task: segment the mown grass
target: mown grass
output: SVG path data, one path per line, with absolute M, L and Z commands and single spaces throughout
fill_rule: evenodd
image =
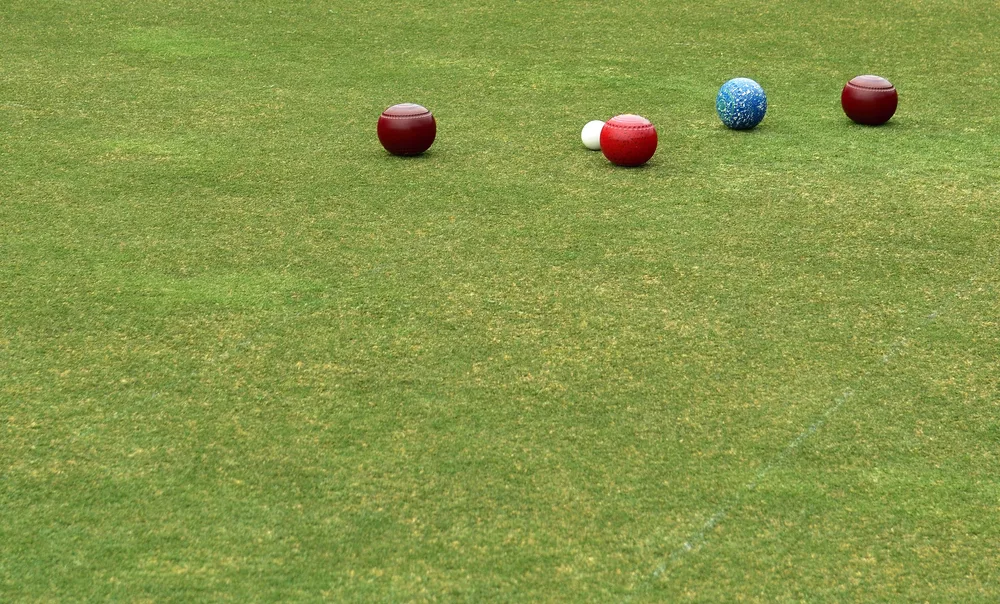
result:
M 998 161 L 996 5 L 990 2 L 704 3 L 682 7 L 650 2 L 359 3 L 13 2 L 0 15 L 4 52 L 0 68 L 0 501 L 0 592 L 5 600 L 623 600 L 996 600 L 999 424 L 997 307 Z M 641 113 L 657 124 L 661 148 L 645 169 L 617 170 L 577 141 L 584 122 L 626 112 Z M 425 104 L 438 116 L 438 141 L 424 157 L 388 157 L 373 134 L 379 111 L 403 100 Z M 900 110 L 885 128 L 855 127 L 838 109 L 840 87 L 852 76 L 870 71 L 890 78 L 900 90 Z M 769 115 L 753 133 L 727 132 L 712 113 L 717 86 L 734 75 L 753 77 L 769 92 Z

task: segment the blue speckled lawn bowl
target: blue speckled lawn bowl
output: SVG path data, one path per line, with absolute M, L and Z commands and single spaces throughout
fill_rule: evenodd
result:
M 754 128 L 763 120 L 767 109 L 767 99 L 763 89 L 756 81 L 746 78 L 734 78 L 722 85 L 716 99 L 716 109 L 721 120 L 727 127 L 737 130 L 746 130 Z

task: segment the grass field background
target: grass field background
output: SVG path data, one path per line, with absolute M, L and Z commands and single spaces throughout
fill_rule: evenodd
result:
M 1000 327 L 998 321 L 1000 199 L 1000 7 L 994 0 L 823 2 L 413 2 L 5 1 L 0 17 L 0 595 L 3 601 L 110 600 L 596 601 L 853 600 L 998 601 L 1000 595 Z M 659 150 L 646 168 L 618 169 L 579 143 L 582 124 L 620 113 L 642 113 L 659 129 Z M 438 117 L 438 140 L 421 158 L 389 157 L 374 136 L 378 113 L 398 101 L 423 103 Z M 900 111 L 884 128 L 856 127 L 838 107 L 842 84 L 861 72 L 883 74 L 900 89 Z M 752 77 L 768 92 L 768 117 L 752 132 L 728 132 L 713 113 L 718 85 L 735 76 Z

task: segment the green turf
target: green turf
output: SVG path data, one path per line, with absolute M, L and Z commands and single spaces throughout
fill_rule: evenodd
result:
M 294 2 L 6 0 L 0 17 L 0 601 L 145 600 L 555 601 L 896 600 L 996 602 L 1000 597 L 1000 303 L 999 12 L 995 1 L 703 2 Z M 657 125 L 661 147 L 646 168 L 617 169 L 578 142 L 583 124 L 619 113 L 641 113 Z M 374 137 L 377 114 L 397 102 L 419 102 L 438 116 L 438 140 L 426 155 L 404 160 L 386 155 Z M 884 75 L 900 89 L 900 112 L 883 128 L 856 127 L 838 108 L 842 84 L 862 72 Z M 769 114 L 755 132 L 727 132 L 713 113 L 717 86 L 735 75 L 757 79 L 769 95 Z

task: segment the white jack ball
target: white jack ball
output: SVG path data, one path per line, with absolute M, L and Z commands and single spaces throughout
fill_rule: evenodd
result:
M 601 150 L 600 139 L 601 131 L 604 125 L 604 122 L 599 120 L 594 120 L 587 123 L 583 128 L 581 135 L 581 139 L 585 147 L 591 150 Z

